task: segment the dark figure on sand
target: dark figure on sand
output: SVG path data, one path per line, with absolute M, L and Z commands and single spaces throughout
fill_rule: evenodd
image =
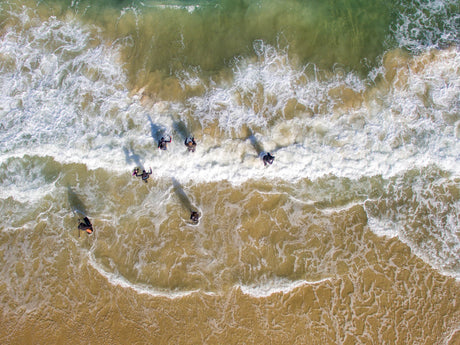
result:
M 88 217 L 84 217 L 83 219 L 78 226 L 78 229 L 84 231 L 85 231 L 89 234 L 92 234 L 93 232 L 93 227 Z

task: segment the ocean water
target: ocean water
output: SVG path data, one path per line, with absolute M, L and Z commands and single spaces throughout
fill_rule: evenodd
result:
M 5 0 L 0 3 L 0 293 L 0 344 L 458 344 L 460 340 L 460 2 L 453 0 L 349 0 L 173 1 Z M 92 220 L 95 231 L 90 236 L 76 228 L 84 214 Z M 131 174 L 134 166 L 154 171 L 146 184 Z M 173 138 L 166 151 L 157 150 L 157 141 L 167 134 Z M 188 152 L 183 141 L 192 134 L 198 143 L 196 152 Z M 273 164 L 265 167 L 261 158 L 268 151 L 276 157 Z M 192 209 L 201 213 L 197 225 L 189 220 Z

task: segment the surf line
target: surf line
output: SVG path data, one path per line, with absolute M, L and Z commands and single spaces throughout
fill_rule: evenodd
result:
M 92 253 L 88 253 L 89 258 L 88 262 L 97 272 L 107 279 L 108 283 L 115 286 L 119 286 L 123 288 L 128 288 L 133 290 L 137 293 L 142 294 L 146 294 L 153 297 L 164 297 L 170 299 L 175 299 L 184 297 L 200 293 L 211 296 L 217 295 L 215 293 L 209 292 L 205 292 L 199 289 L 195 290 L 187 291 L 170 291 L 170 292 L 158 290 L 144 284 L 136 284 L 129 282 L 126 278 L 121 275 L 116 273 L 112 273 L 108 272 L 101 267 L 97 262 L 93 254 Z
M 327 281 L 331 281 L 334 277 L 328 277 L 315 281 L 300 280 L 289 282 L 284 280 L 282 281 L 278 281 L 274 280 L 263 284 L 245 285 L 239 285 L 235 286 L 235 289 L 238 289 L 243 293 L 250 296 L 259 298 L 268 297 L 274 294 L 281 293 L 283 294 L 288 293 L 300 287 L 307 285 L 316 285 Z
M 129 288 L 140 294 L 146 294 L 153 297 L 162 297 L 170 299 L 177 299 L 200 293 L 209 296 L 214 296 L 218 295 L 217 293 L 198 289 L 189 291 L 163 291 L 155 289 L 144 284 L 134 284 L 130 282 L 120 274 L 107 272 L 97 263 L 93 253 L 88 254 L 89 259 L 88 261 L 91 266 L 108 281 L 109 284 L 123 288 Z M 316 285 L 327 281 L 331 281 L 334 277 L 329 277 L 314 281 L 300 280 L 291 282 L 274 280 L 271 284 L 262 284 L 249 286 L 239 285 L 235 285 L 231 291 L 239 290 L 247 295 L 260 298 L 268 297 L 277 293 L 288 293 L 299 287 L 307 285 Z

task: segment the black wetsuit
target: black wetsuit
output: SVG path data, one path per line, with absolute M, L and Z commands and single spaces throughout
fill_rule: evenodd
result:
M 158 148 L 162 150 L 167 150 L 167 143 L 170 143 L 172 141 L 170 137 L 168 142 L 166 139 L 165 141 L 164 137 L 162 137 L 159 142 L 158 144 Z
M 78 229 L 86 231 L 89 233 L 91 233 L 93 232 L 93 228 L 91 223 L 89 219 L 86 217 L 84 217 L 83 222 L 82 222 L 78 225 Z M 91 231 L 88 231 L 89 230 Z
M 194 152 L 196 148 L 196 143 L 193 137 L 189 138 L 186 139 L 184 143 L 187 147 L 189 152 Z
M 269 153 L 267 153 L 267 154 L 263 156 L 263 159 L 264 165 L 271 164 L 273 163 L 275 157 L 273 156 Z
M 143 170 L 142 174 L 137 174 L 137 171 L 135 176 L 140 177 L 142 177 L 142 179 L 146 184 L 147 182 L 148 177 L 149 179 L 150 174 L 152 174 L 152 170 L 151 167 L 149 172 L 145 172 L 147 171 Z
M 199 220 L 199 216 L 198 212 L 194 211 L 192 211 L 190 218 L 193 222 L 197 223 Z

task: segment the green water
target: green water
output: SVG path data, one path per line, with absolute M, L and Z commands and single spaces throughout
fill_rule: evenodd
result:
M 88 24 L 93 24 L 101 28 L 108 41 L 123 42 L 123 59 L 131 84 L 139 87 L 149 85 L 151 90 L 157 94 L 161 93 L 160 87 L 155 85 L 156 81 L 175 77 L 179 71 L 199 69 L 201 76 L 209 75 L 217 78 L 240 57 L 257 56 L 252 43 L 257 39 L 281 49 L 287 50 L 291 58 L 301 64 L 312 63 L 322 69 L 331 69 L 335 66 L 364 73 L 374 66 L 389 43 L 389 28 L 394 16 L 395 1 L 331 0 L 311 0 L 307 1 L 287 0 L 249 1 L 153 1 L 140 2 L 136 1 L 66 1 L 40 2 L 43 11 L 62 17 L 70 13 Z M 169 79 L 169 86 L 175 83 L 175 79 Z

